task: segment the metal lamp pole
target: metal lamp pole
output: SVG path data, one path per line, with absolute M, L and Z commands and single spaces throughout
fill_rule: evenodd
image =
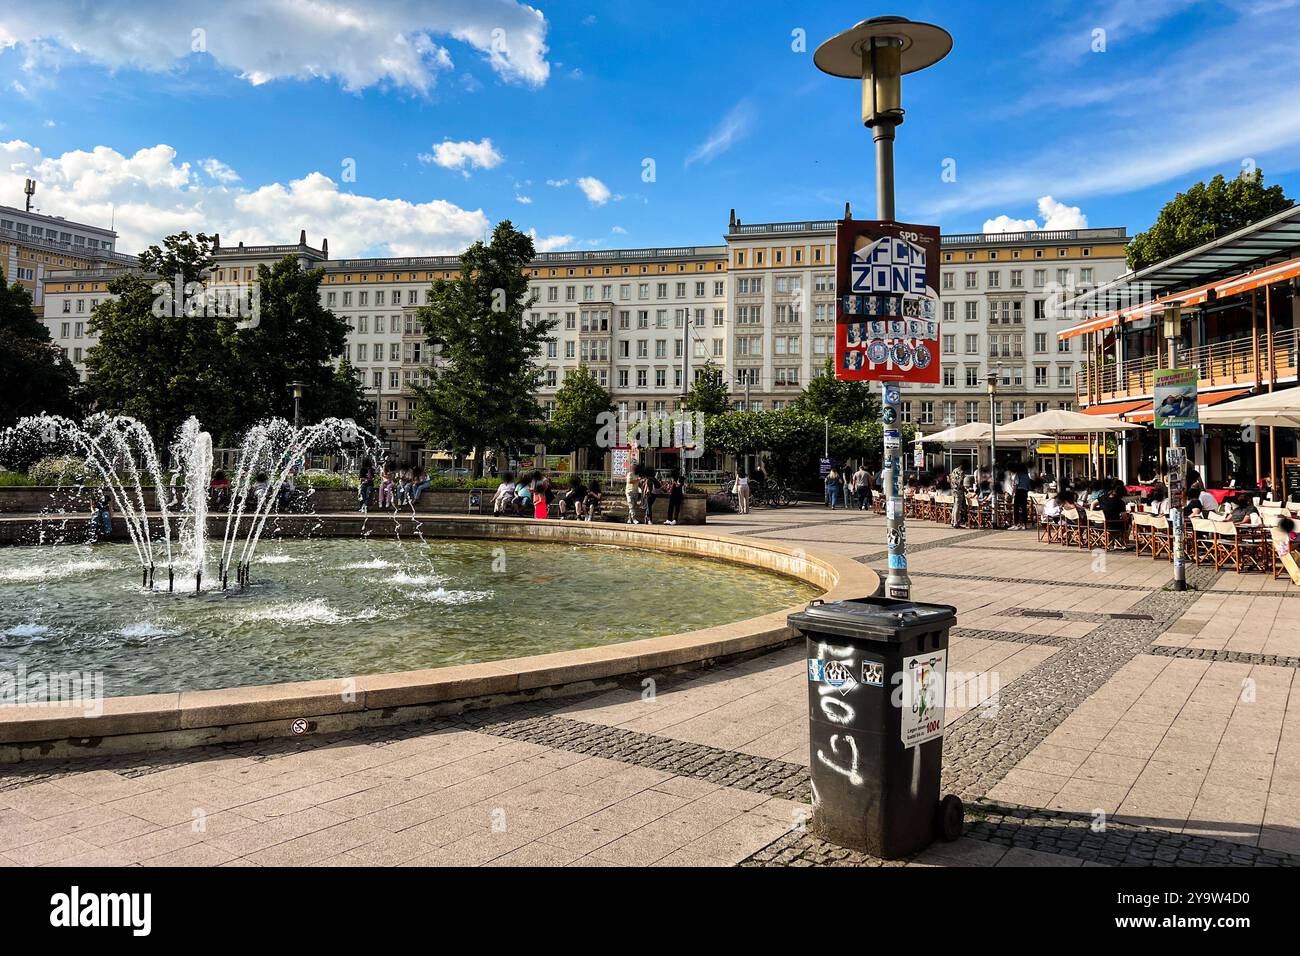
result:
M 303 393 L 303 389 L 306 383 L 299 381 L 295 381 L 290 383 L 293 390 L 294 408 L 294 426 L 299 428 L 300 420 L 300 403 Z
M 1001 372 L 1001 365 L 988 373 L 986 379 L 988 388 L 990 411 L 991 438 L 990 473 L 990 486 L 993 512 L 996 519 L 998 486 L 996 461 L 997 443 L 996 435 L 997 423 L 997 415 L 996 394 Z
M 830 75 L 861 80 L 862 97 L 861 122 L 871 130 L 875 151 L 877 218 L 882 221 L 896 221 L 893 150 L 896 128 L 903 122 L 904 114 L 901 104 L 901 75 L 925 69 L 942 59 L 952 49 L 952 36 L 940 27 L 893 16 L 867 19 L 823 42 L 813 57 L 817 67 Z M 882 495 L 885 495 L 889 565 L 884 593 L 889 598 L 910 599 L 911 583 L 907 570 L 906 535 L 901 483 L 903 450 L 900 444 L 895 450 L 885 445 Z M 886 431 L 901 427 L 901 385 L 897 382 L 883 383 L 882 417 Z
M 1183 512 L 1181 507 L 1170 507 L 1171 536 L 1171 551 L 1174 576 L 1172 587 L 1174 591 L 1187 591 L 1184 546 Z M 1163 313 L 1163 331 L 1168 344 L 1169 369 L 1177 368 L 1177 345 L 1181 330 L 1181 303 L 1173 303 L 1166 306 Z M 1170 432 L 1170 457 L 1176 462 L 1183 460 L 1177 451 L 1180 447 L 1180 429 L 1174 427 Z M 1184 465 L 1178 480 L 1185 484 L 1186 469 Z

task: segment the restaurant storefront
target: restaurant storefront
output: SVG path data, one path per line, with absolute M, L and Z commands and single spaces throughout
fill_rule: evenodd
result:
M 1151 423 L 1155 371 L 1166 368 L 1192 369 L 1198 373 L 1197 402 L 1202 409 L 1251 395 L 1296 387 L 1300 356 L 1300 205 L 1211 242 L 1116 280 L 1064 304 L 1080 321 L 1059 333 L 1060 339 L 1080 339 L 1086 360 L 1076 388 L 1081 409 L 1138 423 Z M 1261 476 L 1281 480 L 1281 460 L 1299 455 L 1295 428 L 1205 426 L 1181 432 L 1181 444 L 1211 487 L 1255 488 Z M 1149 479 L 1160 473 L 1168 434 L 1149 428 L 1125 434 L 1117 455 L 1119 473 L 1131 483 Z M 1161 325 L 1174 306 L 1178 311 L 1173 360 Z

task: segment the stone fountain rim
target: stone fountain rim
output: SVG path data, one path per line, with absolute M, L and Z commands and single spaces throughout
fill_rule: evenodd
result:
M 800 605 L 761 616 L 687 632 L 600 646 L 472 664 L 353 677 L 106 698 L 100 715 L 87 715 L 81 707 L 26 705 L 0 707 L 0 763 L 83 755 L 160 750 L 255 739 L 316 734 L 412 720 L 539 697 L 561 696 L 614 686 L 622 678 L 701 667 L 787 644 L 795 637 L 785 618 Z M 797 578 L 819 588 L 825 601 L 874 595 L 879 589 L 879 575 L 849 556 L 826 550 L 795 547 L 771 540 L 732 536 L 692 527 L 637 526 L 448 515 L 402 517 L 348 514 L 281 515 L 281 530 L 292 534 L 293 524 L 311 522 L 313 537 L 346 537 L 391 530 L 403 535 L 417 523 L 425 536 L 603 545 L 645 549 L 729 562 Z M 0 521 L 34 520 L 5 516 Z

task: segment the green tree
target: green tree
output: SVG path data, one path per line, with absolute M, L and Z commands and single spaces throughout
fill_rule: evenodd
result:
M 489 448 L 517 449 L 536 437 L 542 412 L 534 397 L 542 374 L 535 361 L 556 322 L 552 321 L 525 322 L 525 312 L 532 303 L 525 269 L 535 254 L 532 239 L 505 220 L 496 226 L 489 243 L 477 242 L 463 253 L 458 278 L 433 281 L 429 302 L 418 311 L 430 344 L 439 349 L 445 370 L 428 385 L 414 388 L 419 400 L 415 423 L 430 446 L 474 455 L 474 474 L 481 477 L 485 450 Z
M 42 412 L 70 415 L 76 412 L 79 381 L 75 369 L 59 349 L 52 344 L 45 324 L 36 316 L 29 291 L 17 283 L 8 286 L 0 269 L 0 380 L 4 383 L 0 391 L 0 427 L 11 425 L 21 417 Z
M 322 305 L 319 287 L 325 272 L 320 269 L 305 270 L 295 256 L 287 256 L 271 266 L 258 266 L 258 307 L 255 320 L 234 329 L 227 339 L 238 373 L 238 425 L 241 429 L 267 417 L 294 418 L 293 382 L 302 382 L 301 417 L 305 423 L 332 416 L 355 418 L 369 407 L 350 364 L 341 376 L 334 363 L 343 353 L 348 333 L 348 323 Z M 348 372 L 354 381 L 349 387 Z
M 1256 169 L 1228 180 L 1220 173 L 1208 183 L 1199 182 L 1185 192 L 1179 193 L 1163 207 L 1150 229 L 1131 238 L 1127 251 L 1129 269 L 1137 270 L 1198 246 L 1290 207 L 1294 203 L 1285 195 L 1281 185 L 1264 186 L 1262 170 Z
M 600 446 L 599 436 L 604 424 L 600 416 L 614 412 L 614 407 L 610 393 L 600 385 L 596 378 L 584 364 L 568 372 L 555 396 L 555 408 L 550 422 L 547 443 L 563 453 L 584 450 L 593 455 Z
M 835 377 L 833 359 L 827 358 L 822 374 L 811 379 L 804 391 L 793 403 L 794 408 L 823 419 L 829 418 L 832 424 L 852 425 L 858 423 L 878 420 L 880 413 L 880 402 L 869 382 L 841 380 Z
M 131 415 L 142 421 L 162 446 L 186 417 L 195 414 L 214 435 L 231 436 L 239 420 L 232 384 L 239 380 L 227 340 L 234 330 L 234 320 L 211 315 L 209 308 L 188 309 L 186 300 L 203 305 L 196 286 L 211 266 L 212 241 L 205 234 L 180 233 L 140 254 L 141 271 L 123 271 L 107 284 L 113 298 L 98 305 L 90 321 L 98 342 L 87 352 L 88 394 L 101 411 Z M 179 283 L 181 298 L 175 295 Z
M 697 373 L 689 391 L 685 404 L 686 411 L 700 413 L 707 416 L 724 414 L 730 411 L 732 406 L 723 370 L 710 359 Z

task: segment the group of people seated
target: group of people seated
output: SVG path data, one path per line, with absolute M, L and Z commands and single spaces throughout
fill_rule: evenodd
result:
M 558 490 L 554 486 L 551 478 L 538 470 L 517 477 L 509 471 L 502 475 L 492 503 L 493 515 L 499 517 L 528 517 L 543 519 L 550 517 L 551 507 L 558 504 L 558 517 L 562 519 L 591 520 L 601 512 L 601 490 L 599 481 L 593 480 L 588 487 L 578 475 L 571 476 L 565 486 Z
M 1128 548 L 1132 526 L 1131 514 L 1140 511 L 1148 515 L 1169 517 L 1173 506 L 1167 485 L 1158 477 L 1143 496 L 1130 496 L 1126 485 L 1117 479 L 1103 478 L 1081 483 L 1077 489 L 1065 487 L 1046 500 L 1042 508 L 1041 520 L 1046 523 L 1062 523 L 1070 510 L 1102 512 L 1112 548 Z M 1238 492 L 1223 499 L 1222 503 L 1206 489 L 1198 476 L 1190 475 L 1192 479 L 1187 489 L 1186 502 L 1181 509 L 1184 519 L 1200 518 L 1229 523 L 1239 530 L 1262 532 L 1267 526 L 1257 501 L 1263 500 L 1248 492 Z M 1274 526 L 1279 532 L 1279 555 L 1288 554 L 1300 549 L 1300 538 L 1297 534 L 1295 518 L 1283 513 Z

